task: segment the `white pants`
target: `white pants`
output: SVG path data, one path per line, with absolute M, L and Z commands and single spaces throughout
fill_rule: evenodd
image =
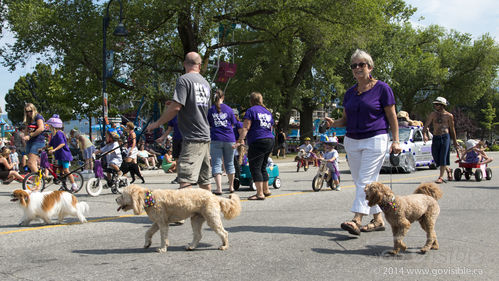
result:
M 353 212 L 367 215 L 380 213 L 381 211 L 378 205 L 371 207 L 368 206 L 368 202 L 365 195 L 364 189 L 367 184 L 377 181 L 380 170 L 382 166 L 387 149 L 388 141 L 388 134 L 382 134 L 370 138 L 358 140 L 346 137 L 344 139 L 344 144 L 348 159 L 348 162 L 353 180 L 356 187 L 356 196 L 351 211 Z

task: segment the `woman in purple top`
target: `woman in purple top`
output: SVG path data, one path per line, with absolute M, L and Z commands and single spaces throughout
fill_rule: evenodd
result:
M 31 103 L 27 103 L 24 109 L 25 115 L 24 113 L 25 132 L 24 139 L 26 142 L 26 153 L 28 156 L 28 160 L 27 165 L 32 172 L 37 172 L 38 170 L 39 155 L 40 151 L 45 145 L 45 137 L 42 132 L 45 130 L 44 119 L 37 111 L 36 107 Z
M 270 196 L 271 194 L 269 190 L 268 183 L 269 177 L 266 168 L 269 156 L 272 151 L 274 143 L 274 136 L 271 131 L 274 124 L 274 121 L 272 115 L 263 104 L 263 98 L 261 93 L 253 92 L 250 96 L 250 103 L 251 107 L 247 110 L 244 118 L 243 127 L 238 142 L 240 145 L 244 143 L 244 139 L 246 138 L 249 146 L 248 154 L 248 158 L 251 175 L 255 184 L 258 193 L 248 198 L 248 200 L 264 200 L 266 196 Z
M 364 51 L 357 49 L 352 56 L 350 66 L 354 77 L 358 83 L 349 89 L 345 94 L 343 103 L 344 109 L 342 118 L 335 120 L 325 117 L 330 127 L 346 127 L 346 134 L 344 142 L 352 177 L 356 188 L 356 196 L 351 211 L 355 214 L 352 220 L 341 224 L 342 229 L 346 230 L 351 234 L 358 235 L 362 232 L 380 231 L 385 229 L 381 211 L 378 205 L 369 208 L 364 191 L 365 186 L 377 180 L 387 149 L 395 153 L 400 153 L 401 149 L 399 144 L 398 125 L 395 110 L 395 100 L 391 88 L 384 82 L 374 79 L 371 75 L 374 65 L 373 61 L 370 55 Z M 362 216 L 374 214 L 374 219 L 365 226 L 361 226 Z M 394 140 L 389 148 L 389 138 L 388 133 L 390 129 Z
M 49 143 L 49 146 L 52 147 L 48 152 L 50 154 L 54 154 L 54 158 L 58 161 L 58 165 L 61 167 L 64 174 L 68 174 L 70 173 L 69 169 L 70 163 L 73 159 L 68 144 L 67 139 L 63 131 L 63 123 L 58 114 L 54 114 L 46 123 L 49 125 L 52 132 L 52 137 Z M 77 192 L 78 187 L 74 180 L 74 179 L 71 173 L 68 177 L 72 185 L 72 190 Z
M 234 193 L 233 183 L 235 170 L 234 165 L 234 152 L 235 138 L 233 130 L 233 126 L 237 121 L 231 108 L 223 103 L 224 99 L 224 94 L 222 90 L 217 90 L 214 96 L 213 105 L 208 111 L 208 121 L 210 125 L 210 134 L 211 136 L 210 151 L 212 166 L 212 174 L 215 179 L 216 189 L 213 193 L 217 195 L 222 195 L 222 158 L 224 163 L 229 182 L 229 192 Z

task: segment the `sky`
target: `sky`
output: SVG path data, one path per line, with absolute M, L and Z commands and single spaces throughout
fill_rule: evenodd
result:
M 449 30 L 452 29 L 462 33 L 468 33 L 472 35 L 473 39 L 479 39 L 483 34 L 488 33 L 499 43 L 499 9 L 497 5 L 497 0 L 405 0 L 406 3 L 418 9 L 415 15 L 410 19 L 414 26 L 427 26 L 431 24 L 436 24 L 444 27 Z M 11 73 L 7 68 L 0 66 L 0 106 L 5 113 L 5 94 L 12 88 L 19 77 L 24 75 L 33 71 L 36 62 L 33 60 L 24 67 L 20 67 Z M 10 33 L 4 33 L 0 41 L 0 46 L 9 43 L 15 42 L 14 36 Z M 423 21 L 420 17 L 424 17 Z

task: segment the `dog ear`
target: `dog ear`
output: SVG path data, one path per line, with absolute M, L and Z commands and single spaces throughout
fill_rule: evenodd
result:
M 144 208 L 144 193 L 145 191 L 141 188 L 133 188 L 132 192 L 131 190 L 131 195 L 132 197 L 134 214 L 136 215 L 140 215 L 142 212 Z
M 29 203 L 29 193 L 25 192 L 22 192 L 20 200 L 22 206 L 27 207 Z

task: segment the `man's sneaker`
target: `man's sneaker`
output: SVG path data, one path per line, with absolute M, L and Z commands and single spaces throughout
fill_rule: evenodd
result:
M 72 183 L 72 190 L 73 192 L 77 192 L 78 191 L 78 187 L 76 183 Z
M 179 184 L 178 179 L 179 178 L 175 178 L 172 182 L 171 180 L 171 184 Z
M 341 187 L 338 185 L 337 185 L 334 190 L 339 191 L 341 191 Z

